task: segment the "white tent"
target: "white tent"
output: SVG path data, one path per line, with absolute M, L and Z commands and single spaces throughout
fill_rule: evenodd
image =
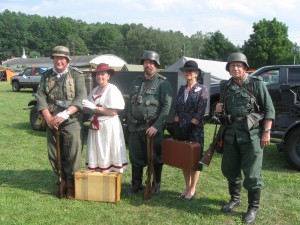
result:
M 103 55 L 97 56 L 97 57 L 93 59 L 89 62 L 93 68 L 96 68 L 98 64 L 102 63 L 106 63 L 107 64 L 111 67 L 115 68 L 115 69 L 119 68 L 120 70 L 124 65 L 128 63 L 121 58 L 115 55 L 111 54 L 105 54 Z
M 197 62 L 198 66 L 203 72 L 212 74 L 211 75 L 210 82 L 212 84 L 219 83 L 221 79 L 222 80 L 228 80 L 230 77 L 229 73 L 227 72 L 225 68 L 226 66 L 226 62 L 207 60 L 192 58 L 183 56 L 183 57 L 173 64 L 165 69 L 164 71 L 177 72 L 181 72 L 179 68 L 183 67 L 185 62 L 189 60 L 193 60 L 193 61 Z

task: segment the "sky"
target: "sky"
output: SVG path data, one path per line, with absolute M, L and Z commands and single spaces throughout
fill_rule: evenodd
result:
M 41 16 L 62 17 L 67 17 L 89 23 L 101 23 L 124 24 L 129 23 L 142 24 L 146 27 L 150 27 L 164 31 L 180 31 L 185 35 L 190 36 L 199 32 L 206 33 L 219 31 L 231 42 L 235 45 L 243 46 L 245 40 L 248 40 L 253 32 L 253 24 L 258 22 L 263 19 L 270 20 L 274 18 L 288 27 L 288 34 L 291 41 L 300 45 L 300 25 L 299 21 L 300 5 L 297 0 L 213 0 L 70 0 L 1 0 L 0 5 L 1 13 L 6 9 L 15 12 L 21 12 L 30 15 L 36 14 Z

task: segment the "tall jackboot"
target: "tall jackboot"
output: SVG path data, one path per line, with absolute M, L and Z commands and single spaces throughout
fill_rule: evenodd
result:
M 260 199 L 260 195 L 261 191 L 259 188 L 258 190 L 252 191 L 248 191 L 248 208 L 247 212 L 244 217 L 244 222 L 247 224 L 251 224 L 255 221 L 258 214 L 258 211 Z
M 152 185 L 152 193 L 154 194 L 158 194 L 160 191 L 161 175 L 162 174 L 163 164 L 154 164 L 154 170 L 155 180 L 153 180 Z
M 143 167 L 133 166 L 132 164 L 132 176 L 131 185 L 129 190 L 129 194 L 133 194 L 138 192 L 143 189 L 142 184 L 143 171 Z
M 221 208 L 221 211 L 225 213 L 233 212 L 232 211 L 232 210 L 240 205 L 240 200 L 241 184 L 229 184 L 229 193 L 231 197 L 230 201 Z

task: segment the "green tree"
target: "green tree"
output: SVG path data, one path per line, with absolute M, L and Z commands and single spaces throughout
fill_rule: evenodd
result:
M 36 58 L 41 57 L 40 53 L 35 51 L 30 51 L 29 56 L 29 58 Z
M 205 38 L 203 54 L 203 57 L 206 59 L 221 61 L 226 61 L 228 56 L 230 53 L 238 51 L 238 48 L 233 45 L 220 31 L 216 31 L 216 32 L 207 34 L 207 38 Z
M 90 32 L 90 36 L 88 42 L 87 40 L 87 45 L 89 48 L 92 54 L 99 54 L 114 53 L 114 50 L 118 48 L 122 39 L 122 35 L 120 31 L 113 25 L 109 24 L 108 23 L 104 24 L 97 23 L 92 25 L 92 29 L 88 32 Z
M 284 24 L 277 21 L 275 17 L 273 20 L 269 20 L 263 19 L 258 22 L 253 24 L 253 34 L 250 35 L 250 39 L 244 43 L 243 50 L 244 53 L 247 57 L 251 67 L 256 68 L 267 65 L 278 64 L 292 64 L 291 58 L 293 58 L 292 53 L 293 46 L 292 42 L 288 38 L 288 27 Z
M 204 57 L 203 53 L 205 48 L 204 45 L 207 37 L 208 36 L 201 33 L 203 32 L 199 31 L 196 34 L 192 35 L 190 39 L 191 45 L 191 54 L 190 56 L 194 58 L 198 58 L 203 59 Z
M 144 50 L 152 50 L 157 52 L 160 56 L 160 60 L 162 67 L 168 66 L 178 60 L 182 54 L 182 52 L 184 49 L 186 38 L 181 32 L 166 31 L 162 31 L 158 29 L 144 27 L 142 24 L 138 24 L 138 25 L 134 27 L 132 26 L 130 30 L 128 30 L 127 34 L 123 42 L 123 56 L 127 61 L 129 63 L 139 64 L 140 62 L 141 56 Z

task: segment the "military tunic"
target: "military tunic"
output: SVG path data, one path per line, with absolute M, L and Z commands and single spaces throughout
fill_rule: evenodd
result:
M 131 85 L 130 102 L 128 109 L 128 129 L 130 133 L 129 140 L 129 157 L 132 165 L 142 167 L 147 165 L 146 137 L 145 132 L 148 125 L 155 127 L 157 130 L 157 134 L 153 137 L 154 159 L 154 164 L 162 164 L 161 157 L 161 145 L 165 121 L 169 114 L 172 101 L 172 89 L 168 80 L 164 77 L 157 73 L 156 73 L 151 80 L 147 80 L 143 75 L 136 78 Z
M 236 85 L 231 78 L 226 84 L 222 83 L 221 86 L 221 94 L 226 86 L 225 102 L 225 111 L 228 118 L 230 118 L 225 132 L 222 165 L 222 170 L 223 174 L 227 179 L 230 184 L 235 185 L 242 183 L 242 176 L 241 172 L 242 170 L 245 178 L 243 185 L 249 191 L 253 191 L 262 188 L 263 184 L 261 177 L 261 173 L 263 157 L 263 150 L 260 144 L 262 132 L 262 121 L 259 126 L 258 126 L 248 130 L 246 116 L 252 112 L 257 112 L 257 109 L 253 109 L 253 101 L 248 93 L 237 85 Z M 252 77 L 253 81 L 251 83 L 249 75 L 241 86 L 255 95 L 260 111 L 264 113 L 264 119 L 270 119 L 274 120 L 275 116 L 275 111 L 272 100 L 264 83 L 260 78 Z M 234 121 L 235 117 L 244 118 L 239 121 Z
M 38 111 L 41 111 L 48 108 L 51 114 L 54 116 L 63 111 L 72 105 L 77 107 L 79 111 L 70 116 L 70 118 L 62 123 L 59 127 L 59 131 L 61 140 L 61 146 L 62 176 L 65 179 L 72 180 L 74 177 L 74 173 L 81 168 L 81 155 L 83 143 L 83 132 L 82 115 L 81 111 L 82 107 L 82 100 L 87 98 L 87 93 L 85 85 L 84 75 L 75 69 L 70 67 L 68 72 L 60 77 L 51 69 L 45 72 L 42 76 L 36 97 L 37 97 Z M 55 132 L 52 131 L 47 127 L 46 131 L 47 135 L 48 155 L 51 165 L 55 173 L 57 174 L 57 158 L 56 149 Z

